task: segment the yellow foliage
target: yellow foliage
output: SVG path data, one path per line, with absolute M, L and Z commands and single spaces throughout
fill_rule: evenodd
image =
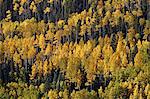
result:
M 41 49 L 44 49 L 45 47 L 45 39 L 43 34 L 40 34 L 39 41 L 39 45 Z
M 44 56 L 45 55 L 50 55 L 51 51 L 52 51 L 52 47 L 51 44 L 48 44 L 46 48 Z
M 28 59 L 31 59 L 35 56 L 36 52 L 35 48 L 33 46 L 29 49 L 28 54 Z
M 32 71 L 31 72 L 30 79 L 33 80 L 37 73 L 37 66 L 35 62 L 32 66 Z
M 44 9 L 44 14 L 46 14 L 50 12 L 50 8 L 48 7 L 46 7 L 45 11 Z
M 48 72 L 48 65 L 49 65 L 47 60 L 45 60 L 43 66 L 43 72 L 45 77 Z
M 81 28 L 80 26 L 81 30 L 79 34 L 82 36 L 86 33 L 87 27 L 85 23 L 83 26 L 82 24 Z
M 58 92 L 55 90 L 50 90 L 48 93 L 48 95 L 49 99 L 58 99 Z

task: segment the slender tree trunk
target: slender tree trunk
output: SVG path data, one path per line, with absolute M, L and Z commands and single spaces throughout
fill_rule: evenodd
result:
M 76 41 L 78 44 L 78 29 L 76 27 Z

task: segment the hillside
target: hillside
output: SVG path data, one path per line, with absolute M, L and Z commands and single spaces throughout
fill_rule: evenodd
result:
M 150 99 L 150 4 L 149 0 L 0 0 L 0 99 Z

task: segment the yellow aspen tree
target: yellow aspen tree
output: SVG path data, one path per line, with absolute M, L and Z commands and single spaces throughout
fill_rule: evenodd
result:
M 147 97 L 150 91 L 150 87 L 148 83 L 145 87 L 144 93 Z
M 48 65 L 48 60 L 45 60 L 43 65 L 43 69 L 44 77 L 48 72 L 48 67 L 49 63 Z
M 58 95 L 59 96 L 57 91 L 55 90 L 50 90 L 48 93 L 48 95 L 49 99 L 58 99 Z
M 81 30 L 79 34 L 79 35 L 83 36 L 86 32 L 87 31 L 87 27 L 86 24 L 83 24 L 80 28 Z
M 95 77 L 97 70 L 97 60 L 93 57 L 92 56 L 87 59 L 87 64 L 85 66 L 85 70 L 87 74 L 87 76 L 86 76 L 89 83 L 90 83 L 95 80 L 96 75 Z
M 50 8 L 48 7 L 46 7 L 44 11 L 44 14 L 50 13 Z
M 135 85 L 133 93 L 133 98 L 135 99 L 139 97 L 139 94 L 138 85 Z
M 30 9 L 34 14 L 37 10 L 37 8 L 34 1 L 32 1 L 30 5 Z
M 121 52 L 122 50 L 123 44 L 123 40 L 119 39 L 118 42 L 116 50 L 116 52 Z
M 143 94 L 142 88 L 140 88 L 139 93 L 139 99 L 143 99 L 145 97 L 141 96 L 143 95 L 142 92 Z
M 61 28 L 62 28 L 65 23 L 64 20 L 59 20 L 57 23 L 58 27 Z
M 69 92 L 66 88 L 63 92 L 63 99 L 69 99 Z
M 110 95 L 108 95 L 109 99 L 113 99 L 114 97 L 114 90 L 113 92 L 114 88 L 112 87 L 109 92 L 108 94 Z
M 126 22 L 130 25 L 128 26 L 133 26 L 134 24 L 134 20 L 135 20 L 133 15 L 128 11 L 126 11 L 126 15 L 124 15 L 124 18 L 125 22 Z
M 47 26 L 44 21 L 45 20 L 41 20 L 41 21 L 37 23 L 37 30 L 39 33 L 44 34 L 47 28 Z
M 122 65 L 126 67 L 128 63 L 128 61 L 127 54 L 125 52 L 122 58 Z
M 141 51 L 138 51 L 138 52 L 135 57 L 134 60 L 135 64 L 134 65 L 139 67 L 143 66 L 143 60 L 142 62 L 143 58 L 142 60 L 143 55 Z
M 48 69 L 48 73 L 51 73 L 52 69 L 54 68 L 52 62 L 50 58 L 49 60 Z
M 44 49 L 45 47 L 45 39 L 43 34 L 40 34 L 39 41 L 39 45 L 41 49 Z
M 134 97 L 131 93 L 129 99 L 134 99 Z
M 15 64 L 15 65 L 20 64 L 21 64 L 21 57 L 20 56 L 16 51 L 13 56 L 13 60 Z
M 39 76 L 42 76 L 43 72 L 43 65 L 42 61 L 39 61 L 38 64 L 38 72 Z
M 19 15 L 21 15 L 22 14 L 24 10 L 23 6 L 22 6 L 20 7 L 19 8 Z
M 113 54 L 110 58 L 109 63 L 110 69 L 111 71 L 115 71 L 116 69 L 120 68 L 121 64 L 121 60 L 119 52 L 117 52 Z
M 19 4 L 18 3 L 14 3 L 13 9 L 14 11 L 18 11 L 19 10 L 18 7 L 19 9 Z
M 53 40 L 54 36 L 54 32 L 53 34 L 51 30 L 48 30 L 46 36 L 46 40 Z
M 72 56 L 72 57 L 69 58 L 66 71 L 66 77 L 72 82 L 77 82 L 77 79 L 79 79 L 80 75 L 80 72 L 77 71 L 79 71 L 80 61 L 79 59 Z M 77 75 L 78 75 L 78 76 L 77 77 Z M 78 82 L 79 82 L 80 81 L 78 81 Z
M 28 59 L 31 59 L 35 56 L 36 52 L 35 48 L 32 46 L 31 46 L 30 50 L 29 48 L 27 55 L 28 53 Z
M 120 10 L 116 10 L 116 11 L 112 13 L 112 21 L 111 19 L 112 23 L 111 24 L 113 27 L 119 24 L 119 19 L 122 18 L 122 14 Z
M 52 46 L 49 42 L 48 44 L 45 51 L 44 55 L 45 55 L 49 56 L 50 54 L 51 52 L 52 54 Z
M 37 73 L 37 68 L 36 63 L 34 63 L 31 68 L 32 68 L 31 75 L 30 74 L 30 78 L 32 81 L 35 77 Z
M 101 86 L 99 90 L 98 88 L 98 93 L 100 97 L 104 97 L 104 93 L 102 88 Z
M 68 25 L 64 25 L 64 27 L 63 25 L 64 31 L 63 35 L 66 36 L 72 35 L 71 34 L 71 30 Z
M 54 37 L 54 40 L 58 43 L 59 43 L 63 34 L 63 30 L 59 30 L 57 31 L 56 32 L 56 33 Z

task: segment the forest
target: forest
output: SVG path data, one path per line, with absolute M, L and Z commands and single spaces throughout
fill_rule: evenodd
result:
M 150 0 L 0 0 L 0 99 L 150 99 Z

